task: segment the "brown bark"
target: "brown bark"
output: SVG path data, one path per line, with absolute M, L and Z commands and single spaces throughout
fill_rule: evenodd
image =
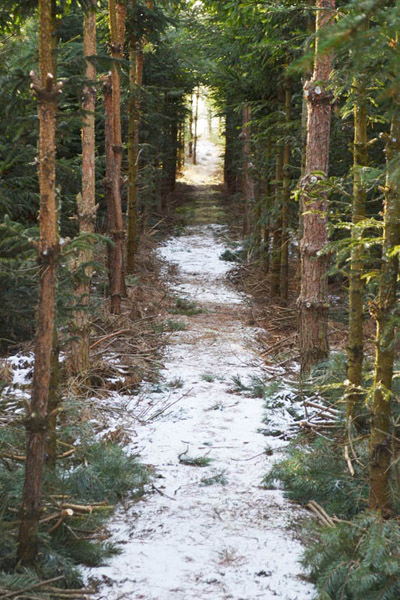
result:
M 287 304 L 289 287 L 289 231 L 288 233 L 289 221 L 290 189 L 290 158 L 291 150 L 290 145 L 288 127 L 286 128 L 286 137 L 283 152 L 283 170 L 282 175 L 283 179 L 282 202 L 282 242 L 281 253 L 280 276 L 280 297 L 283 304 Z M 285 118 L 286 126 L 289 125 L 291 118 L 291 90 L 288 80 L 285 85 Z
M 129 109 L 128 138 L 128 162 L 129 166 L 128 177 L 128 226 L 127 249 L 127 272 L 131 274 L 134 270 L 136 254 L 138 245 L 138 238 L 139 198 L 138 194 L 139 172 L 139 145 L 140 123 L 141 93 L 141 89 L 143 82 L 144 57 L 143 48 L 147 39 L 137 40 L 132 32 L 129 37 L 129 88 L 130 92 Z M 153 7 L 153 2 L 147 1 L 147 7 L 150 11 Z M 135 4 L 135 0 L 130 0 L 131 7 L 134 8 Z
M 227 107 L 225 117 L 226 121 L 225 126 L 225 144 L 224 167 L 224 183 L 227 193 L 232 195 L 236 193 L 238 189 L 238 179 L 237 170 L 235 167 L 235 158 L 236 142 L 238 141 L 236 116 L 231 107 Z
M 83 48 L 86 65 L 85 72 L 86 83 L 83 92 L 82 113 L 82 194 L 77 195 L 77 205 L 79 220 L 79 230 L 81 234 L 93 234 L 95 229 L 96 208 L 95 195 L 95 135 L 96 67 L 92 59 L 96 56 L 96 3 L 92 2 L 84 14 L 83 35 Z M 90 321 L 89 309 L 93 254 L 92 242 L 88 242 L 87 247 L 79 251 L 74 266 L 76 283 L 75 288 L 75 294 L 77 307 L 71 329 L 72 337 L 71 350 L 69 363 L 72 374 L 79 377 L 80 381 L 84 380 L 89 371 Z
M 189 137 L 188 154 L 189 158 L 193 158 L 193 123 L 194 119 L 193 110 L 193 94 L 191 94 L 190 97 L 190 103 L 189 124 Z
M 123 241 L 124 237 L 122 223 L 122 214 L 120 197 L 114 184 L 116 173 L 115 155 L 113 151 L 113 116 L 112 93 L 112 80 L 110 76 L 103 77 L 103 87 L 105 114 L 105 131 L 106 165 L 105 190 L 106 198 L 108 227 L 109 235 L 113 243 L 108 245 L 108 259 L 109 275 L 111 298 L 111 305 L 110 309 L 113 314 L 120 314 L 121 306 L 121 298 L 123 286 Z
M 392 162 L 400 153 L 400 116 L 398 111 L 392 119 L 391 130 L 386 143 L 387 170 L 385 192 L 384 235 L 384 240 L 379 293 L 377 301 L 372 307 L 371 311 L 376 320 L 376 346 L 375 365 L 371 411 L 372 411 L 370 441 L 370 484 L 369 505 L 371 509 L 378 509 L 384 512 L 390 511 L 389 485 L 391 457 L 391 404 L 396 325 L 396 306 L 397 282 L 399 271 L 399 254 L 390 255 L 391 250 L 400 245 L 400 184 L 396 165 Z
M 142 83 L 143 54 L 134 35 L 130 33 L 129 42 L 129 88 L 130 92 L 129 107 L 128 140 L 128 162 L 129 166 L 128 177 L 128 229 L 127 252 L 127 272 L 132 273 L 134 269 L 137 246 L 138 226 L 138 179 L 139 167 L 138 163 L 139 157 L 139 113 L 140 109 L 139 88 Z M 130 5 L 133 7 L 135 3 L 133 0 Z
M 275 190 L 275 209 L 276 215 L 274 224 L 271 260 L 270 267 L 270 291 L 271 297 L 275 299 L 279 297 L 280 293 L 281 252 L 282 248 L 282 203 L 283 181 L 283 149 L 281 144 L 276 144 L 275 148 L 276 156 L 276 167 L 275 182 L 274 186 Z
M 48 421 L 47 458 L 47 463 L 51 469 L 55 470 L 57 455 L 57 417 L 59 406 L 61 402 L 60 379 L 61 372 L 60 357 L 60 346 L 57 332 L 54 329 L 53 334 L 53 343 L 51 361 L 51 373 L 49 389 L 48 412 L 49 416 Z
M 198 125 L 199 111 L 199 107 L 200 89 L 198 88 L 195 95 L 195 106 L 194 123 L 194 127 L 193 150 L 193 164 L 197 166 L 197 153 L 198 131 Z
M 48 412 L 48 405 L 55 308 L 55 295 L 59 249 L 56 197 L 56 125 L 57 99 L 62 87 L 56 84 L 53 54 L 55 34 L 51 0 L 39 0 L 39 57 L 40 79 L 32 72 L 32 87 L 38 98 L 39 128 L 39 173 L 40 207 L 39 219 L 40 231 L 38 251 L 39 275 L 39 296 L 35 345 L 35 361 L 31 401 L 26 420 L 27 441 L 25 475 L 21 521 L 18 540 L 18 559 L 24 564 L 29 565 L 36 559 L 39 522 L 41 511 L 43 474 Z
M 185 131 L 184 126 L 181 125 L 179 128 L 178 137 L 178 153 L 177 170 L 178 174 L 181 174 L 185 163 Z
M 117 62 L 123 59 L 123 53 L 125 32 L 126 8 L 122 3 L 115 0 L 109 0 L 109 10 L 111 47 L 111 55 L 114 60 L 111 73 L 111 85 L 105 84 L 105 96 L 110 93 L 112 113 L 108 117 L 112 132 L 111 148 L 112 152 L 112 164 L 110 156 L 110 170 L 106 176 L 107 180 L 107 185 L 111 187 L 112 192 L 113 224 L 113 229 L 111 233 L 115 246 L 112 256 L 111 297 L 110 311 L 114 314 L 120 314 L 121 308 L 121 297 L 124 293 L 125 287 L 123 257 L 123 244 L 125 235 L 124 231 L 121 198 L 122 135 L 121 124 L 121 97 L 119 68 Z
M 301 182 L 302 194 L 301 198 L 303 218 L 303 235 L 300 247 L 301 259 L 301 288 L 298 300 L 301 370 L 304 375 L 314 363 L 315 364 L 326 358 L 329 352 L 328 335 L 328 284 L 327 273 L 329 258 L 319 254 L 328 241 L 326 221 L 327 199 L 325 189 L 319 182 L 328 175 L 331 114 L 331 95 L 326 87 L 332 68 L 332 54 L 320 54 L 317 36 L 314 72 L 311 81 L 307 82 L 304 89 L 308 108 L 306 161 L 305 174 Z M 335 0 L 317 0 L 316 5 L 317 10 L 316 29 L 317 35 L 332 21 L 335 7 Z

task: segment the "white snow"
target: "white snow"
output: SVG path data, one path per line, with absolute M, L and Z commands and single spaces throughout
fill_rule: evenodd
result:
M 103 567 L 86 570 L 85 577 L 102 581 L 96 600 L 193 600 L 198 599 L 231 600 L 310 600 L 314 595 L 314 587 L 302 578 L 304 573 L 299 562 L 303 549 L 289 526 L 299 513 L 278 491 L 267 491 L 261 487 L 262 478 L 276 459 L 265 454 L 266 445 L 278 452 L 285 442 L 275 437 L 266 437 L 259 432 L 265 412 L 262 401 L 236 391 L 231 378 L 238 375 L 244 383 L 254 376 L 267 376 L 256 345 L 257 329 L 245 324 L 245 297 L 235 291 L 226 278 L 230 265 L 219 258 L 226 247 L 215 237 L 221 231 L 215 226 L 202 225 L 189 228 L 184 236 L 170 239 L 158 252 L 164 260 L 177 266 L 177 274 L 171 288 L 174 293 L 196 301 L 205 311 L 193 317 L 173 316 L 188 323 L 188 329 L 173 334 L 165 354 L 161 385 L 152 388 L 144 385 L 139 398 L 120 398 L 126 409 L 123 419 L 126 430 L 132 432 L 128 452 L 139 453 L 143 462 L 154 467 L 156 475 L 151 493 L 138 503 L 128 502 L 117 511 L 110 526 L 112 541 L 120 543 L 121 553 Z M 208 456 L 213 462 L 203 468 L 181 464 L 178 457 L 183 452 L 190 457 Z M 273 422 L 288 428 L 289 420 L 283 407 L 271 413 Z M 226 484 L 204 485 L 204 480 L 215 476 L 226 478 Z M 174 388 L 178 380 L 181 386 Z

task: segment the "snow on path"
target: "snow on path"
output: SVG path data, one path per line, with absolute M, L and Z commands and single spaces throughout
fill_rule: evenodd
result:
M 104 581 L 95 600 L 203 600 L 254 600 L 258 599 L 307 600 L 313 597 L 315 588 L 301 578 L 302 569 L 299 563 L 302 547 L 294 538 L 289 526 L 295 511 L 279 491 L 266 491 L 259 485 L 272 459 L 264 453 L 266 445 L 276 448 L 282 445 L 282 441 L 257 433 L 263 418 L 263 401 L 241 395 L 233 390 L 232 377 L 238 375 L 245 381 L 263 373 L 257 354 L 256 329 L 245 325 L 245 298 L 231 287 L 225 277 L 230 265 L 218 258 L 225 247 L 217 240 L 218 226 L 189 227 L 185 236 L 171 239 L 158 251 L 166 261 L 177 265 L 176 282 L 170 285 L 176 294 L 200 303 L 205 312 L 192 317 L 172 316 L 174 320 L 184 320 L 188 325 L 187 330 L 175 333 L 166 352 L 162 376 L 165 384 L 143 392 L 141 403 L 134 397 L 127 406 L 126 425 L 136 431 L 130 447 L 131 452 L 139 451 L 143 462 L 155 466 L 154 493 L 146 495 L 144 500 L 120 509 L 111 523 L 112 540 L 121 543 L 121 555 L 114 557 L 107 566 L 88 570 L 87 574 Z M 182 464 L 177 456 L 187 451 L 182 458 L 206 456 L 213 461 L 203 468 Z M 139 425 L 137 419 L 139 415 L 147 417 L 147 422 Z M 153 420 L 160 406 L 168 409 Z

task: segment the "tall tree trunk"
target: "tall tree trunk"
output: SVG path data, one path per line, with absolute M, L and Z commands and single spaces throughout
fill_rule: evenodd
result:
M 53 338 L 51 364 L 51 374 L 49 388 L 48 411 L 48 428 L 47 451 L 47 463 L 50 469 L 55 470 L 57 455 L 57 416 L 61 400 L 60 380 L 61 376 L 60 353 L 60 348 L 58 336 L 56 330 L 54 329 L 53 334 Z
M 123 286 L 123 237 L 120 232 L 122 227 L 122 215 L 120 198 L 116 193 L 116 187 L 114 184 L 116 165 L 115 164 L 113 148 L 113 116 L 112 93 L 112 80 L 110 75 L 103 78 L 103 86 L 105 117 L 105 143 L 106 163 L 105 190 L 107 210 L 107 219 L 109 235 L 113 243 L 108 243 L 108 264 L 111 299 L 111 305 L 110 309 L 112 314 L 120 314 L 121 308 L 121 298 Z M 116 222 L 118 217 L 119 223 Z
M 195 104 L 194 125 L 194 129 L 193 152 L 193 164 L 197 166 L 197 154 L 198 132 L 198 128 L 199 108 L 200 90 L 198 87 L 195 96 Z
M 254 201 L 254 182 L 251 173 L 251 132 L 250 128 L 251 114 L 251 107 L 246 103 L 243 109 L 243 124 L 241 137 L 243 142 L 242 159 L 243 157 L 243 193 L 245 204 L 245 213 L 243 227 L 244 235 L 249 235 L 251 230 L 251 225 L 252 208 Z
M 264 182 L 264 194 L 263 219 L 264 223 L 263 228 L 263 247 L 262 260 L 261 262 L 264 274 L 268 274 L 270 269 L 270 243 L 271 215 L 272 193 L 271 178 L 269 172 L 269 165 L 271 157 L 272 145 L 271 139 L 267 137 L 266 144 L 266 150 L 265 154 L 266 162 L 266 176 Z
M 82 194 L 77 195 L 77 205 L 79 220 L 79 229 L 81 234 L 94 234 L 96 214 L 95 189 L 95 120 L 96 86 L 96 67 L 93 61 L 96 54 L 96 2 L 92 1 L 84 13 L 83 34 L 84 57 L 86 65 L 85 74 L 86 83 L 83 92 L 82 115 Z M 81 306 L 74 313 L 72 332 L 71 354 L 69 362 L 73 376 L 80 375 L 81 381 L 89 373 L 90 317 L 88 312 L 90 301 L 90 291 L 92 272 L 93 250 L 90 242 L 85 249 L 80 250 L 75 262 L 77 284 L 75 288 L 76 303 Z
M 37 551 L 38 533 L 42 502 L 42 492 L 45 446 L 47 427 L 49 390 L 55 307 L 55 295 L 58 263 L 59 245 L 57 222 L 56 187 L 56 126 L 57 98 L 61 90 L 61 85 L 56 84 L 53 52 L 55 35 L 51 0 L 39 0 L 39 55 L 40 79 L 32 72 L 32 87 L 37 94 L 40 132 L 39 147 L 39 170 L 40 210 L 39 215 L 40 235 L 38 249 L 39 277 L 39 295 L 35 349 L 35 361 L 31 401 L 26 420 L 27 440 L 25 474 L 21 520 L 18 541 L 18 559 L 25 565 L 31 564 L 35 559 Z
M 363 248 L 361 244 L 361 236 L 356 227 L 365 217 L 366 191 L 362 175 L 362 170 L 368 163 L 367 109 L 365 85 L 355 80 L 354 87 L 356 98 L 354 106 L 354 139 L 353 154 L 354 164 L 353 168 L 352 239 L 354 245 L 352 245 L 349 284 L 349 322 L 348 345 L 348 363 L 347 376 L 350 387 L 346 400 L 347 418 L 349 424 L 355 420 L 356 427 L 360 403 L 363 397 L 361 389 L 362 383 L 363 349 L 363 305 L 364 283 L 362 277 L 364 271 Z
M 283 181 L 283 148 L 278 142 L 275 147 L 276 157 L 275 192 L 275 210 L 276 214 L 275 218 L 273 236 L 273 243 L 270 268 L 270 290 L 271 298 L 277 299 L 280 294 L 280 282 L 281 260 L 282 238 L 282 203 Z
M 288 127 L 291 119 L 291 94 L 290 83 L 286 80 L 285 87 L 285 111 L 286 133 L 283 154 L 283 167 L 282 214 L 282 245 L 281 254 L 280 277 L 280 297 L 283 304 L 287 304 L 289 287 L 289 231 L 288 233 L 289 219 L 290 191 L 290 158 L 291 152 Z
M 238 182 L 237 175 L 237 170 L 235 167 L 235 158 L 236 142 L 238 139 L 236 116 L 231 107 L 227 107 L 225 119 L 226 120 L 225 127 L 225 146 L 224 169 L 224 182 L 226 190 L 229 195 L 237 193 Z
M 120 75 L 117 61 L 123 60 L 123 52 L 125 32 L 126 8 L 119 0 L 109 0 L 109 14 L 111 47 L 111 54 L 114 60 L 111 73 L 111 79 L 112 129 L 112 154 L 113 160 L 112 169 L 109 175 L 109 181 L 112 191 L 112 202 L 114 214 L 114 228 L 112 232 L 112 236 L 115 246 L 113 253 L 113 258 L 111 282 L 111 302 L 110 309 L 112 314 L 121 314 L 121 296 L 124 295 L 125 288 L 123 254 L 124 231 L 121 198 L 121 176 L 122 154 L 121 105 Z
M 134 270 L 136 255 L 138 244 L 138 235 L 139 199 L 138 194 L 139 172 L 139 144 L 140 122 L 141 96 L 141 89 L 143 82 L 144 55 L 143 50 L 143 46 L 146 40 L 137 40 L 132 32 L 129 37 L 129 89 L 130 93 L 129 106 L 128 141 L 128 162 L 129 166 L 128 177 L 128 227 L 127 250 L 127 272 L 131 274 Z M 153 2 L 148 0 L 147 7 L 150 11 L 153 7 Z M 135 0 L 129 0 L 133 9 L 135 5 Z
M 190 103 L 189 124 L 189 137 L 188 154 L 189 158 L 193 158 L 193 124 L 194 120 L 193 107 L 194 104 L 193 99 L 193 94 L 191 94 L 190 97 Z
M 376 320 L 376 352 L 371 413 L 372 411 L 370 441 L 370 486 L 369 505 L 371 509 L 378 509 L 384 512 L 390 508 L 389 495 L 389 483 L 391 456 L 391 400 L 396 322 L 396 308 L 397 280 L 399 272 L 399 254 L 390 255 L 391 251 L 400 245 L 400 185 L 398 173 L 398 161 L 400 150 L 400 112 L 397 106 L 397 111 L 392 120 L 391 130 L 386 143 L 387 173 L 385 191 L 384 240 L 379 292 L 376 304 L 372 306 L 372 312 Z
M 179 126 L 178 139 L 178 152 L 177 171 L 180 175 L 181 174 L 185 163 L 185 130 L 184 125 Z
M 173 98 L 166 97 L 165 100 L 165 113 L 168 117 L 167 125 L 163 135 L 165 147 L 162 168 L 162 209 L 167 208 L 168 204 L 167 200 L 170 193 L 174 191 L 176 182 L 177 170 L 178 148 L 178 116 L 176 104 Z
M 128 141 L 128 162 L 129 166 L 128 177 L 128 229 L 127 252 L 127 272 L 132 273 L 134 269 L 137 248 L 138 228 L 138 186 L 139 164 L 139 122 L 140 100 L 139 96 L 142 83 L 143 65 L 143 53 L 139 43 L 133 34 L 129 35 L 129 89 L 130 93 L 129 106 Z M 135 0 L 131 0 L 132 9 L 135 4 Z
M 303 375 L 315 364 L 326 358 L 329 352 L 328 335 L 328 284 L 327 273 L 329 258 L 319 254 L 328 241 L 326 220 L 327 202 L 326 192 L 319 182 L 328 175 L 331 114 L 331 94 L 325 89 L 332 69 L 332 55 L 320 53 L 318 36 L 316 42 L 314 71 L 312 79 L 304 85 L 308 109 L 306 163 L 305 174 L 301 182 L 302 194 L 301 198 L 303 218 L 303 235 L 300 247 L 301 259 L 301 291 L 298 299 L 301 370 Z M 330 24 L 334 16 L 335 0 L 317 0 L 316 35 Z

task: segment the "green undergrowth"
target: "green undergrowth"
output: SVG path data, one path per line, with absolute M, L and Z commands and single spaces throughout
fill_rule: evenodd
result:
M 175 301 L 175 306 L 168 309 L 168 312 L 172 314 L 179 314 L 189 316 L 195 316 L 204 312 L 202 308 L 198 306 L 195 302 L 188 300 L 184 298 L 177 298 Z
M 314 540 L 306 551 L 304 559 L 317 586 L 319 600 L 398 600 L 400 596 L 400 528 L 397 520 L 384 520 L 379 513 L 364 511 L 348 522 L 339 523 L 334 526 L 314 528 Z
M 226 262 L 240 263 L 243 262 L 244 257 L 242 252 L 244 251 L 240 250 L 233 251 L 229 249 L 227 249 L 220 255 L 220 259 Z
M 200 480 L 200 485 L 203 486 L 221 485 L 223 486 L 227 484 L 228 480 L 225 473 L 225 470 L 222 470 L 209 477 L 205 477 Z
M 343 400 L 346 363 L 343 354 L 337 354 L 329 361 L 317 367 L 302 390 L 305 397 L 334 407 L 339 411 L 335 420 L 336 427 L 318 432 L 300 433 L 286 445 L 283 458 L 275 463 L 264 479 L 264 484 L 267 489 L 283 487 L 285 496 L 291 500 L 305 506 L 311 501 L 317 502 L 336 522 L 328 527 L 315 520 L 304 522 L 303 542 L 307 545 L 303 561 L 317 587 L 316 600 L 398 600 L 400 596 L 400 527 L 397 519 L 384 520 L 381 515 L 368 509 L 369 442 L 368 431 L 352 431 L 350 436 L 345 432 L 344 421 L 345 404 Z M 392 481 L 392 503 L 396 513 L 400 513 L 400 496 L 398 486 L 398 475 L 394 474 Z M 345 452 L 350 457 L 354 475 L 350 471 Z M 367 416 L 368 411 L 366 406 L 363 410 Z M 279 385 L 275 390 L 279 397 Z
M 165 333 L 169 333 L 181 331 L 185 331 L 187 328 L 187 324 L 181 321 L 169 320 L 163 323 L 154 322 L 152 325 L 153 332 L 158 335 Z
M 0 529 L 2 536 L 0 547 L 0 595 L 31 587 L 38 582 L 61 577 L 54 585 L 61 588 L 78 589 L 83 585 L 79 569 L 79 565 L 98 566 L 113 554 L 118 553 L 118 548 L 107 540 L 106 524 L 117 502 L 128 497 L 133 499 L 141 497 L 144 492 L 144 486 L 149 479 L 149 473 L 134 456 L 128 456 L 118 444 L 97 438 L 90 423 L 76 400 L 65 405 L 60 422 L 57 451 L 60 455 L 74 447 L 74 454 L 59 459 L 54 470 L 46 462 L 43 496 L 43 510 L 39 536 L 39 551 L 35 569 L 25 569 L 16 563 L 17 538 L 24 477 L 24 462 L 14 458 L 25 454 L 25 434 L 22 423 L 14 422 L 0 429 Z M 55 597 L 43 587 L 29 591 L 28 597 L 37 597 L 45 600 Z M 62 523 L 55 528 L 61 509 L 71 508 L 74 512 Z M 17 594 L 18 598 L 25 599 L 24 594 Z
M 361 464 L 354 462 L 355 477 L 351 477 L 344 455 L 344 450 L 340 440 L 317 437 L 310 441 L 309 437 L 304 435 L 291 441 L 285 450 L 285 456 L 280 462 L 276 463 L 264 479 L 265 488 L 272 489 L 282 482 L 284 486 L 285 494 L 289 499 L 305 505 L 313 500 L 319 503 L 329 514 L 346 519 L 351 518 L 366 507 L 367 491 L 367 468 L 368 446 L 366 442 L 358 443 L 355 448 Z

